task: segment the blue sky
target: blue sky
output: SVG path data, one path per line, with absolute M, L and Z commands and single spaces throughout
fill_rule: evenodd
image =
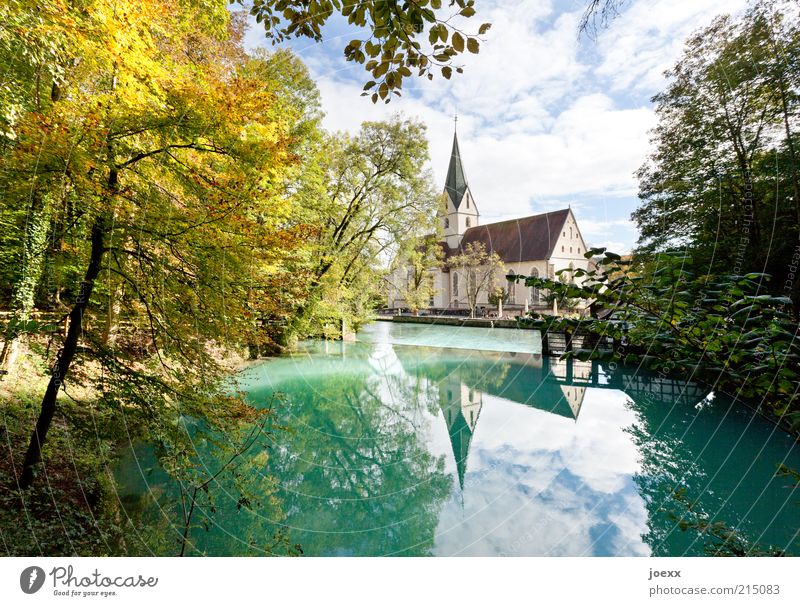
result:
M 325 27 L 325 42 L 294 41 L 289 44 L 307 64 L 321 91 L 326 129 L 356 132 L 362 121 L 384 119 L 397 112 L 419 118 L 427 125 L 433 175 L 438 188 L 443 186 L 453 135 L 453 116 L 457 108 L 459 142 L 468 180 L 484 224 L 572 206 L 588 246 L 606 246 L 617 252 L 629 252 L 638 237 L 629 215 L 637 206 L 635 172 L 649 153 L 649 130 L 657 123 L 650 98 L 665 87 L 663 72 L 677 61 L 686 37 L 721 13 L 735 13 L 745 7 L 745 0 L 627 0 L 617 18 L 594 39 L 578 35 L 576 27 L 588 0 L 477 0 L 477 15 L 466 22 L 473 32 L 484 20 L 492 23 L 477 55 L 466 55 L 458 61 L 465 72 L 450 79 L 416 80 L 404 83 L 403 97 L 377 106 L 359 95 L 368 73 L 344 60 L 341 49 L 355 35 L 340 21 Z M 268 45 L 258 24 L 254 22 L 247 36 L 248 47 Z

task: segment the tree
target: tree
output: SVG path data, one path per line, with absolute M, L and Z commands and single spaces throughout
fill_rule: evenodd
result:
M 521 319 L 521 325 L 572 334 L 577 330 L 614 341 L 614 349 L 596 348 L 565 352 L 567 358 L 608 360 L 642 366 L 667 375 L 689 376 L 750 401 L 786 424 L 792 432 L 800 430 L 800 407 L 796 389 L 800 376 L 796 362 L 800 357 L 797 322 L 790 314 L 791 299 L 766 293 L 770 276 L 762 273 L 709 275 L 703 270 L 698 271 L 692 258 L 682 253 L 661 253 L 639 267 L 602 248 L 587 251 L 586 258 L 598 255 L 597 268 L 589 271 L 575 269 L 573 275 L 584 280 L 579 284 L 557 280 L 516 276 L 528 286 L 549 288 L 555 297 L 577 299 L 609 312 L 604 318 L 576 319 L 552 317 Z
M 796 84 L 791 66 L 800 61 L 800 21 L 780 18 L 771 2 L 760 1 L 739 21 L 723 15 L 691 38 L 681 59 L 668 74 L 671 80 L 668 88 L 654 98 L 659 122 L 653 133 L 655 151 L 639 171 L 641 205 L 632 215 L 640 231 L 639 254 L 681 248 L 688 249 L 697 263 L 705 264 L 710 272 L 769 271 L 780 285 L 788 275 L 784 259 L 790 257 L 800 235 L 800 216 L 795 198 L 797 175 L 793 126 L 797 113 Z
M 468 243 L 461 253 L 450 258 L 449 267 L 460 276 L 460 280 L 470 309 L 470 317 L 474 317 L 477 301 L 480 293 L 491 288 L 498 275 L 505 273 L 502 260 L 496 252 L 488 253 L 482 242 Z
M 450 0 L 451 14 L 442 14 L 442 0 L 418 0 L 414 2 L 401 2 L 397 0 L 369 0 L 356 2 L 352 0 L 254 0 L 250 11 L 264 27 L 267 36 L 277 43 L 289 37 L 307 37 L 319 42 L 323 38 L 322 28 L 335 12 L 339 12 L 350 24 L 366 30 L 365 37 L 351 39 L 343 49 L 346 60 L 363 65 L 373 78 L 364 85 L 364 95 L 370 94 L 374 103 L 381 99 L 388 103 L 393 93 L 399 96 L 404 78 L 415 75 L 432 79 L 436 70 L 449 80 L 454 69 L 461 74 L 463 67 L 453 65 L 453 59 L 466 50 L 470 53 L 479 53 L 480 37 L 492 27 L 489 23 L 480 24 L 476 35 L 468 35 L 461 27 L 461 21 L 475 15 L 475 0 Z
M 400 283 L 395 285 L 401 298 L 405 301 L 409 309 L 416 314 L 421 309 L 429 306 L 431 298 L 435 296 L 436 290 L 432 272 L 442 265 L 444 253 L 437 234 L 433 234 L 419 239 L 415 238 L 408 241 L 397 256 L 395 271 L 400 273 Z
M 503 304 L 509 299 L 509 292 L 505 289 L 498 286 L 490 290 L 488 296 L 488 302 L 493 305 L 497 306 L 498 317 L 502 317 L 503 313 Z
M 79 344 L 102 366 L 106 377 L 100 393 L 105 405 L 139 413 L 155 434 L 182 440 L 181 432 L 166 431 L 175 415 L 194 414 L 222 427 L 253 414 L 237 397 L 219 393 L 225 370 L 213 355 L 213 347 L 242 345 L 249 327 L 246 319 L 262 279 L 279 260 L 292 255 L 299 245 L 294 232 L 286 226 L 292 201 L 285 190 L 303 142 L 298 136 L 305 116 L 303 104 L 272 74 L 284 73 L 263 58 L 248 59 L 242 47 L 244 19 L 230 16 L 224 7 L 212 14 L 204 1 L 186 5 L 177 13 L 161 2 L 136 4 L 120 13 L 117 4 L 97 0 L 84 33 L 88 47 L 75 49 L 77 62 L 64 97 L 46 116 L 33 111 L 16 122 L 18 138 L 8 162 L 8 174 L 63 175 L 73 196 L 81 202 L 81 214 L 73 225 L 84 275 L 79 287 L 69 292 L 69 326 L 56 358 L 18 481 L 22 487 L 31 485 L 56 408 L 58 393 L 72 370 Z M 104 313 L 125 318 L 157 365 L 144 367 L 129 348 L 107 343 L 106 331 L 88 328 L 107 325 L 91 321 Z M 38 134 L 44 127 L 49 135 L 45 146 Z M 95 46 L 107 47 L 111 52 L 90 53 Z
M 433 225 L 438 199 L 434 193 L 430 172 L 425 167 L 429 158 L 424 124 L 397 116 L 386 122 L 365 122 L 356 137 L 340 134 L 325 138 L 319 147 L 315 172 L 307 173 L 298 197 L 302 200 L 291 219 L 298 225 L 307 225 L 315 234 L 311 241 L 311 252 L 301 270 L 307 277 L 307 295 L 290 314 L 287 336 L 315 334 L 315 329 L 328 323 L 349 319 L 357 324 L 376 300 L 375 294 L 383 272 L 383 259 L 395 256 L 396 251 L 414 235 Z

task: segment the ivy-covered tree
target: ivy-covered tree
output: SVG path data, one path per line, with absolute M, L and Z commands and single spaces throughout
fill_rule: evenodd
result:
M 4 176 L 15 175 L 15 192 L 24 190 L 23 174 L 34 191 L 60 196 L 63 188 L 70 194 L 52 207 L 65 217 L 71 212 L 75 249 L 72 258 L 82 271 L 82 280 L 63 295 L 68 319 L 66 336 L 58 343 L 40 413 L 21 467 L 20 486 L 32 484 L 63 385 L 87 375 L 74 371 L 94 361 L 104 368 L 99 398 L 106 406 L 141 416 L 140 422 L 151 425 L 151 435 L 180 440 L 181 432 L 167 431 L 175 414 L 193 414 L 219 424 L 256 413 L 219 391 L 223 369 L 213 354 L 214 347 L 240 347 L 247 335 L 247 316 L 262 281 L 276 262 L 291 255 L 302 243 L 287 222 L 293 202 L 286 189 L 297 166 L 298 135 L 306 116 L 297 95 L 289 92 L 268 58 L 248 58 L 242 46 L 244 19 L 232 17 L 224 7 L 212 14 L 206 2 L 189 3 L 177 12 L 159 0 L 134 5 L 120 13 L 116 3 L 97 0 L 83 17 L 83 45 L 70 48 L 76 60 L 68 79 L 60 83 L 64 96 L 45 111 L 30 111 L 15 121 L 16 140 L 10 153 L 4 156 Z M 121 343 L 111 337 L 119 322 L 124 322 L 128 337 Z M 77 211 L 65 203 L 70 200 L 81 203 Z M 142 366 L 142 356 L 156 363 Z

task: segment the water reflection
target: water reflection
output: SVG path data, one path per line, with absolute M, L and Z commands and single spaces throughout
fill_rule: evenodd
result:
M 266 532 L 267 526 L 284 529 L 311 555 L 673 555 L 703 554 L 703 536 L 678 530 L 669 512 L 678 508 L 671 496 L 679 486 L 714 520 L 723 520 L 752 539 L 797 552 L 797 493 L 772 476 L 778 462 L 800 467 L 795 443 L 760 417 L 695 385 L 620 366 L 613 369 L 591 362 L 562 362 L 533 353 L 516 353 L 399 345 L 373 338 L 370 343 L 308 343 L 300 354 L 257 364 L 243 374 L 243 385 L 254 403 L 266 403 L 276 390 L 286 395 L 278 415 L 288 430 L 263 466 L 263 477 L 275 480 L 275 494 L 286 516 L 272 519 L 260 512 L 235 512 L 199 540 L 213 556 L 229 554 L 214 535 L 245 536 Z

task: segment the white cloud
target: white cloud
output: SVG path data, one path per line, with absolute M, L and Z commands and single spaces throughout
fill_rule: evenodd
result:
M 550 0 L 497 1 L 482 3 L 476 17 L 465 22 L 465 29 L 472 31 L 484 20 L 492 23 L 477 55 L 465 54 L 462 60 L 466 72 L 449 80 L 438 77 L 432 81 L 408 79 L 402 97 L 384 105 L 360 96 L 362 82 L 368 77 L 361 67 L 346 63 L 341 54 L 344 41 L 352 34 L 339 27 L 322 44 L 300 43 L 293 45 L 311 69 L 321 91 L 327 129 L 355 132 L 362 121 L 384 119 L 399 110 L 427 124 L 433 171 L 438 188 L 443 185 L 452 143 L 453 115 L 457 107 L 459 139 L 468 179 L 484 222 L 517 217 L 573 205 L 588 242 L 629 251 L 637 237 L 627 219 L 636 204 L 637 183 L 633 174 L 649 151 L 649 131 L 657 121 L 648 99 L 665 85 L 662 72 L 679 58 L 687 34 L 709 23 L 716 14 L 741 10 L 747 0 L 638 0 L 625 5 L 622 14 L 597 35 L 597 41 L 577 35 L 577 24 L 584 8 L 582 0 L 566 9 Z M 247 40 L 253 44 L 259 37 L 250 33 Z
M 596 73 L 609 81 L 614 91 L 622 91 L 632 88 L 649 93 L 664 88 L 663 72 L 677 60 L 683 48 L 685 39 L 696 30 L 709 24 L 717 14 L 735 14 L 746 6 L 748 0 L 650 0 L 633 3 L 599 38 L 600 51 L 603 61 Z

